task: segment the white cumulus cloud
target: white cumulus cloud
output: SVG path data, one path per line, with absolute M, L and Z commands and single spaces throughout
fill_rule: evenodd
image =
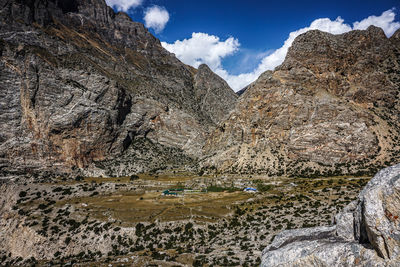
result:
M 162 31 L 165 27 L 170 17 L 168 11 L 163 7 L 161 7 L 156 5 L 146 9 L 144 17 L 145 25 L 146 27 L 154 29 L 156 33 L 158 33 Z
M 386 34 L 386 35 L 390 37 L 396 30 L 400 28 L 400 22 L 395 22 L 395 13 L 393 8 L 382 13 L 381 16 L 370 16 L 367 18 L 359 22 L 355 22 L 353 25 L 353 29 L 356 29 L 363 30 L 368 28 L 368 26 L 373 25 L 382 28 Z
M 106 0 L 106 3 L 110 6 L 117 9 L 118 11 L 122 11 L 127 12 L 129 9 L 134 8 L 142 4 L 143 0 Z
M 238 40 L 232 37 L 227 38 L 225 41 L 221 41 L 219 37 L 203 33 L 192 33 L 191 39 L 177 40 L 172 45 L 162 41 L 162 46 L 177 56 L 183 62 L 196 68 L 203 63 L 207 64 L 210 68 L 214 70 L 222 68 L 221 62 L 223 58 L 232 54 L 237 51 L 240 45 Z
M 236 75 L 232 75 L 222 67 L 222 61 L 224 57 L 231 55 L 239 49 L 239 41 L 232 36 L 223 42 L 216 36 L 210 35 L 206 33 L 193 33 L 191 38 L 169 44 L 164 42 L 162 44 L 168 51 L 175 53 L 178 58 L 185 63 L 197 67 L 202 63 L 208 64 L 213 71 L 226 80 L 231 87 L 236 91 L 241 89 L 257 79 L 260 74 L 267 70 L 272 70 L 283 62 L 287 53 L 289 47 L 297 36 L 310 30 L 316 29 L 334 34 L 341 34 L 356 29 L 367 29 L 371 24 L 382 28 L 389 38 L 396 30 L 400 28 L 400 23 L 395 21 L 395 13 L 393 8 L 384 12 L 379 16 L 371 16 L 351 25 L 345 23 L 343 19 L 339 17 L 334 20 L 327 18 L 322 18 L 314 20 L 309 26 L 291 32 L 282 46 L 263 58 L 260 63 L 253 71 Z

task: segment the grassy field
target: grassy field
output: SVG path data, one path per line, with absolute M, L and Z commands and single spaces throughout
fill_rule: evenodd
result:
M 363 186 L 369 181 L 370 177 L 336 177 L 307 179 L 301 178 L 226 175 L 215 177 L 183 173 L 172 173 L 160 175 L 144 174 L 138 177 L 88 178 L 42 184 L 27 185 L 22 187 L 13 209 L 18 215 L 24 217 L 24 225 L 31 228 L 47 242 L 49 249 L 53 249 L 56 262 L 79 258 L 80 266 L 101 266 L 100 262 L 120 266 L 121 262 L 134 266 L 160 265 L 165 266 L 183 265 L 248 266 L 258 266 L 262 249 L 269 244 L 275 235 L 282 230 L 325 225 L 330 225 L 335 214 L 357 197 Z M 179 196 L 163 196 L 162 191 L 173 188 L 200 189 L 210 189 L 205 193 L 196 193 Z M 260 189 L 257 193 L 245 193 L 242 189 L 249 186 Z M 101 244 L 96 252 L 89 244 Z M 65 249 L 73 244 L 74 252 Z M 60 249 L 59 241 L 66 246 Z
M 231 212 L 231 206 L 248 199 L 251 195 L 241 192 L 232 192 L 187 194 L 181 197 L 167 196 L 162 196 L 160 192 L 148 192 L 144 193 L 126 192 L 117 192 L 115 193 L 91 197 L 73 198 L 60 203 L 62 205 L 79 203 L 78 206 L 82 206 L 83 202 L 86 206 L 81 208 L 83 214 L 89 214 L 95 218 L 101 220 L 106 221 L 110 216 L 119 221 L 124 225 L 128 225 L 139 222 L 170 221 L 186 220 L 191 219 L 200 222 L 214 222 Z
M 196 176 L 190 175 L 160 175 L 156 177 L 153 175 L 146 174 L 140 175 L 136 183 L 132 183 L 129 177 L 105 178 L 85 178 L 82 183 L 88 183 L 95 186 L 108 183 L 130 185 L 128 189 L 124 187 L 114 189 L 111 193 L 103 192 L 94 196 L 74 197 L 59 201 L 57 205 L 75 205 L 82 214 L 87 214 L 101 221 L 106 221 L 111 218 L 120 222 L 124 227 L 140 222 L 162 222 L 186 220 L 193 220 L 199 223 L 208 222 L 215 222 L 228 215 L 232 215 L 233 207 L 250 199 L 254 206 L 267 204 L 271 205 L 277 201 L 283 202 L 286 198 L 288 203 L 294 200 L 288 196 L 296 197 L 294 202 L 299 202 L 303 199 L 310 199 L 332 205 L 343 206 L 342 201 L 350 200 L 350 196 L 341 196 L 340 191 L 335 193 L 336 189 L 351 191 L 359 189 L 370 178 L 366 177 L 339 177 L 308 179 L 304 178 L 287 178 L 283 177 L 275 178 L 256 177 L 252 178 L 244 178 L 249 183 L 253 183 L 254 187 L 264 188 L 263 192 L 254 194 L 242 192 L 242 188 L 237 188 L 237 191 L 223 191 L 224 187 L 217 187 L 222 192 L 212 192 L 192 194 L 187 194 L 178 197 L 172 196 L 162 196 L 162 191 L 170 188 L 185 187 L 184 183 L 192 180 Z M 213 184 L 214 178 L 208 177 L 202 179 L 210 179 L 209 184 Z M 137 184 L 137 188 L 132 186 Z

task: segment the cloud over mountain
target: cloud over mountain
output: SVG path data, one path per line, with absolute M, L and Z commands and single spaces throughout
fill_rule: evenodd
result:
M 219 37 L 205 33 L 192 33 L 191 39 L 178 40 L 171 44 L 164 42 L 161 43 L 167 50 L 173 53 L 186 64 L 188 64 L 197 68 L 200 64 L 205 63 L 212 69 L 214 70 L 222 68 L 221 62 L 224 57 L 231 55 L 238 50 L 240 45 L 238 40 L 232 37 L 230 37 L 224 41 L 221 41 Z
M 129 9 L 134 8 L 142 4 L 143 0 L 106 0 L 106 3 L 110 6 L 115 8 L 119 11 L 122 11 L 127 12 Z
M 144 17 L 145 25 L 146 27 L 151 28 L 157 33 L 162 32 L 170 18 L 168 11 L 163 7 L 161 7 L 156 5 L 146 9 Z
M 353 29 L 357 29 L 362 30 L 366 29 L 371 25 L 373 25 L 382 28 L 388 37 L 390 37 L 396 30 L 400 28 L 400 22 L 395 22 L 395 15 L 396 15 L 393 8 L 382 13 L 381 16 L 370 16 L 362 21 L 353 23 Z
M 387 36 L 391 36 L 396 30 L 400 28 L 400 23 L 395 21 L 395 12 L 393 8 L 384 12 L 379 16 L 370 16 L 360 21 L 354 22 L 352 26 L 344 22 L 342 18 L 338 17 L 334 20 L 327 18 L 321 18 L 314 20 L 309 26 L 297 30 L 290 33 L 283 45 L 270 54 L 264 57 L 253 71 L 237 75 L 233 75 L 223 68 L 222 61 L 224 58 L 238 51 L 240 45 L 238 39 L 231 37 L 224 41 L 220 41 L 219 37 L 205 33 L 193 33 L 191 38 L 182 40 L 178 40 L 171 44 L 162 42 L 162 45 L 169 51 L 176 54 L 177 57 L 185 63 L 196 67 L 203 63 L 209 65 L 211 69 L 227 81 L 230 86 L 236 91 L 246 86 L 257 79 L 260 74 L 267 70 L 272 70 L 283 62 L 288 49 L 297 36 L 310 30 L 316 29 L 334 34 L 339 34 L 358 29 L 365 29 L 372 25 L 380 27 L 384 30 Z

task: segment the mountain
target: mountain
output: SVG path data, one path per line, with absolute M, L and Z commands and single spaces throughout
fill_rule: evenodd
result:
M 229 86 L 206 66 L 202 66 L 197 70 L 180 62 L 175 56 L 164 49 L 156 38 L 140 23 L 134 22 L 123 12 L 116 13 L 102 0 L 0 0 L 0 124 L 0 167 L 2 176 L 18 174 L 52 171 L 60 173 L 81 169 L 88 175 L 124 175 L 174 165 L 190 164 L 198 156 L 207 136 L 235 105 L 237 96 Z
M 399 145 L 400 31 L 396 32 L 391 38 L 387 38 L 382 30 L 372 26 L 366 30 L 334 35 L 316 30 L 298 36 L 289 50 L 284 63 L 273 71 L 267 71 L 242 91 L 239 98 L 228 85 L 205 65 L 195 69 L 184 64 L 161 46 L 160 42 L 140 23 L 134 22 L 123 12 L 116 13 L 102 0 L 77 0 L 69 1 L 47 0 L 0 0 L 0 104 L 0 168 L 2 177 L 15 174 L 55 172 L 68 173 L 79 171 L 86 175 L 99 175 L 117 176 L 176 166 L 195 166 L 199 158 L 202 166 L 216 168 L 223 172 L 302 176 L 372 173 L 383 165 L 399 162 Z
M 205 154 L 210 156 L 203 158 L 203 166 L 216 166 L 221 172 L 246 173 L 262 173 L 272 175 L 287 175 L 309 177 L 324 175 L 359 174 L 372 173 L 381 166 L 399 162 L 400 108 L 400 31 L 396 32 L 391 38 L 387 38 L 382 29 L 372 26 L 365 30 L 358 30 L 338 35 L 334 35 L 316 30 L 310 31 L 297 37 L 289 50 L 284 62 L 273 71 L 267 71 L 245 90 L 228 119 L 219 125 L 209 138 L 204 148 Z

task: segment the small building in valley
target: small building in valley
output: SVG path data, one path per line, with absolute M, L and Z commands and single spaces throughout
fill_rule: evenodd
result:
M 248 187 L 243 190 L 244 192 L 255 193 L 257 192 L 257 189 L 250 187 Z

